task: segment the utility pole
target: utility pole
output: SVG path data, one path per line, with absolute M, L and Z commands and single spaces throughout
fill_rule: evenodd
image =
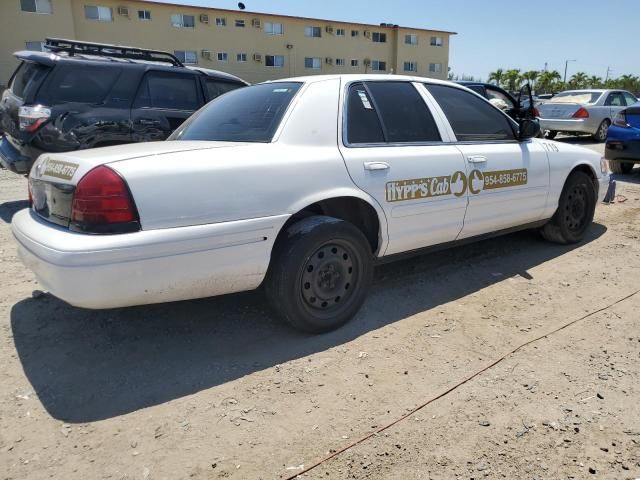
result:
M 607 82 L 609 78 L 609 74 L 613 72 L 613 71 L 608 65 L 606 73 L 605 83 Z
M 547 72 L 548 66 L 548 62 L 545 62 L 544 67 L 544 72 Z
M 570 59 L 572 60 L 566 60 L 565 63 L 565 67 L 563 83 L 567 84 L 566 83 L 567 72 L 568 64 L 569 62 L 573 62 L 577 61 L 574 59 Z

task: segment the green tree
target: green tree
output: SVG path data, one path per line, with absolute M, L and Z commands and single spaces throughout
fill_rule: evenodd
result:
M 497 86 L 502 86 L 504 79 L 504 70 L 502 69 L 497 69 L 497 70 L 490 73 L 488 77 L 488 81 L 491 82 L 495 82 Z
M 537 91 L 541 93 L 551 93 L 562 89 L 560 80 L 562 78 L 559 72 L 555 70 L 551 71 L 545 71 L 541 73 L 537 81 Z
M 581 89 L 586 88 L 589 78 L 586 73 L 582 72 L 578 72 L 573 75 L 568 83 L 569 87 L 575 89 Z
M 507 89 L 511 91 L 515 91 L 519 87 L 521 79 L 520 73 L 520 69 L 509 69 L 503 75 L 505 84 Z
M 522 79 L 526 80 L 531 86 L 532 90 L 535 89 L 536 81 L 540 75 L 540 72 L 533 70 L 529 70 L 531 71 L 524 72 L 522 75 Z
M 604 82 L 603 81 L 601 77 L 596 76 L 592 76 L 588 78 L 587 82 L 588 88 L 600 88 L 602 87 Z

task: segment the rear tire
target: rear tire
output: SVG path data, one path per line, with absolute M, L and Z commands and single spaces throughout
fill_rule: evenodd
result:
M 595 188 L 591 177 L 584 172 L 576 171 L 569 175 L 566 181 L 560 197 L 558 208 L 551 220 L 541 228 L 541 233 L 544 238 L 549 241 L 562 244 L 577 243 L 583 239 L 593 219 L 597 198 Z
M 557 131 L 550 130 L 546 132 L 545 138 L 552 140 L 556 137 L 558 133 Z
M 366 297 L 372 276 L 372 255 L 369 243 L 363 233 L 349 222 L 326 216 L 311 216 L 292 224 L 282 235 L 275 246 L 265 284 L 267 299 L 275 311 L 295 328 L 312 333 L 322 333 L 338 328 L 351 319 L 359 310 Z
M 606 141 L 608 131 L 610 124 L 609 120 L 605 119 L 601 123 L 598 128 L 598 129 L 594 135 L 593 134 L 593 139 L 598 142 L 602 142 Z
M 631 173 L 632 169 L 633 171 L 634 163 L 630 162 L 626 162 L 622 161 L 620 165 L 622 173 L 627 174 Z

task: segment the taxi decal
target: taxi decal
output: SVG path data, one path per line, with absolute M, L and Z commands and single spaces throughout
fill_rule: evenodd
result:
M 66 180 L 71 180 L 79 165 L 75 163 L 56 160 L 46 159 L 44 164 L 38 167 L 38 171 L 43 172 L 40 174 Z
M 457 197 L 464 195 L 468 187 L 470 193 L 477 194 L 484 190 L 503 188 L 525 185 L 527 184 L 527 169 L 521 169 L 490 171 L 484 172 L 477 170 L 471 171 L 468 176 L 463 171 L 457 171 L 449 176 L 442 176 L 393 181 L 386 183 L 386 202 L 392 202 L 414 200 L 447 195 L 453 195 Z

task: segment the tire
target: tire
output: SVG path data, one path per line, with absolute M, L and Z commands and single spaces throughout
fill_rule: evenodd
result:
M 592 136 L 594 140 L 598 142 L 602 142 L 606 141 L 607 136 L 609 127 L 610 125 L 610 121 L 606 119 L 601 122 L 601 123 L 598 128 L 598 129 L 594 135 Z
M 541 228 L 541 233 L 544 238 L 549 241 L 562 244 L 579 243 L 584 237 L 593 219 L 597 198 L 595 188 L 591 177 L 583 172 L 575 171 L 568 176 L 561 194 L 558 208 L 551 220 Z
M 628 174 L 632 172 L 634 165 L 634 163 L 630 162 L 626 162 L 622 161 L 620 165 L 621 169 L 621 172 L 625 174 Z
M 311 333 L 321 333 L 336 329 L 350 320 L 358 311 L 366 298 L 371 281 L 373 269 L 371 247 L 362 232 L 349 222 L 326 216 L 311 216 L 292 224 L 281 235 L 275 246 L 265 284 L 267 299 L 274 310 L 293 327 Z
M 628 162 L 617 160 L 609 160 L 609 167 L 612 173 L 624 174 L 628 174 L 632 171 L 634 164 L 633 162 Z
M 558 133 L 557 131 L 550 130 L 545 134 L 545 138 L 552 140 L 556 137 Z

